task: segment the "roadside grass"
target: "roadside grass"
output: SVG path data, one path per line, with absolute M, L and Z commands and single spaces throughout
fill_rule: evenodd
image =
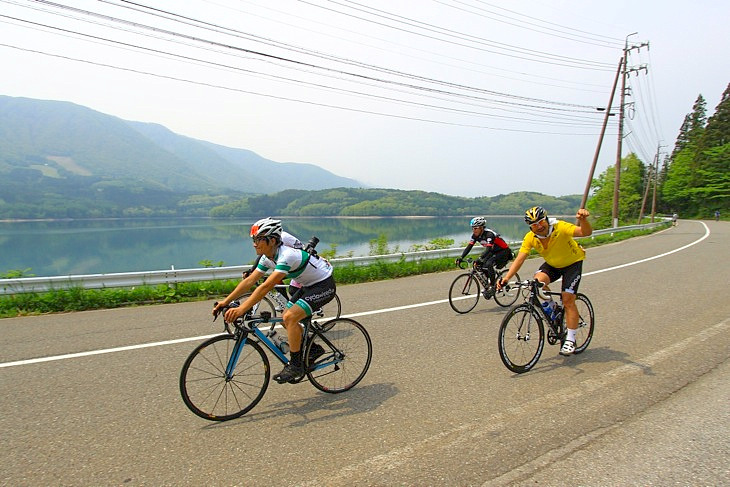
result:
M 238 284 L 238 280 L 221 280 L 126 288 L 90 289 L 75 288 L 37 293 L 30 293 L 0 296 L 0 318 L 53 313 L 170 303 L 205 300 L 224 297 Z M 412 261 L 401 260 L 397 262 L 378 262 L 365 266 L 356 266 L 352 264 L 336 266 L 334 270 L 335 281 L 339 284 L 350 284 L 377 281 L 409 276 L 454 270 L 454 258 L 448 257 L 435 259 Z M 620 241 L 653 233 L 666 227 L 661 227 L 651 230 L 621 232 L 611 235 L 601 235 L 580 239 L 581 245 L 586 248 Z M 11 278 L 12 270 L 4 275 Z M 531 258 L 538 255 L 533 252 Z

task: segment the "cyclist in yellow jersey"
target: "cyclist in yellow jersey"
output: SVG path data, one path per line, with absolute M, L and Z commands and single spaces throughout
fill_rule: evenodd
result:
M 535 274 L 535 278 L 546 285 L 562 277 L 561 294 L 567 328 L 567 337 L 560 350 L 560 355 L 572 355 L 575 350 L 575 338 L 579 317 L 575 299 L 582 273 L 582 263 L 585 257 L 585 250 L 575 241 L 574 237 L 585 237 L 592 234 L 592 227 L 587 218 L 591 214 L 585 209 L 579 209 L 576 215 L 578 225 L 548 217 L 544 208 L 538 206 L 528 209 L 525 213 L 525 220 L 531 229 L 525 236 L 518 254 L 508 271 L 497 285 L 498 290 L 516 274 L 533 248 L 546 260 Z M 554 307 L 555 303 L 549 303 L 548 306 Z

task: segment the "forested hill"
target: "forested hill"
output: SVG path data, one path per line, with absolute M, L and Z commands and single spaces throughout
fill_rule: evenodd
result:
M 386 189 L 362 189 L 356 181 L 331 174 L 313 165 L 272 162 L 248 150 L 230 148 L 178 135 L 159 125 L 127 121 L 70 103 L 0 96 L 0 219 L 83 218 L 167 216 L 205 216 L 230 217 L 271 215 L 306 216 L 412 216 L 521 214 L 527 206 L 545 205 L 552 214 L 573 213 L 579 205 L 580 196 L 553 197 L 535 193 L 516 193 L 494 197 L 466 198 L 427 192 Z
M 70 103 L 0 96 L 0 218 L 72 218 L 174 214 L 206 214 L 212 207 L 251 193 L 264 193 L 290 188 L 315 190 L 334 187 L 363 187 L 357 181 L 335 175 L 312 164 L 280 163 L 268 160 L 248 150 L 230 148 L 178 135 L 160 125 L 127 121 Z
M 471 215 L 520 215 L 529 207 L 537 205 L 546 206 L 551 214 L 573 214 L 579 207 L 582 195 L 574 195 L 555 197 L 533 192 L 519 192 L 491 197 L 467 198 L 452 196 L 429 192 L 380 189 L 337 188 L 328 190 L 312 191 L 289 190 L 269 195 L 253 196 L 214 208 L 211 212 L 211 216 L 220 217 L 236 217 L 253 215 L 320 216 L 422 216 Z

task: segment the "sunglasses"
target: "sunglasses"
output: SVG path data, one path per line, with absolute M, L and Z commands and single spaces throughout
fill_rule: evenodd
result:
M 542 219 L 536 221 L 532 223 L 529 223 L 529 226 L 537 225 L 541 222 L 546 220 L 546 218 L 542 218 Z
M 254 243 L 258 243 L 262 241 L 266 240 L 269 238 L 266 236 L 253 236 L 252 239 Z

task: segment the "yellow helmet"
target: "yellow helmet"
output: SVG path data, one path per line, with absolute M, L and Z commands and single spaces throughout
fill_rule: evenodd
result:
M 529 225 L 536 223 L 541 220 L 547 218 L 547 212 L 543 207 L 539 206 L 535 206 L 527 210 L 524 217 L 526 223 Z

